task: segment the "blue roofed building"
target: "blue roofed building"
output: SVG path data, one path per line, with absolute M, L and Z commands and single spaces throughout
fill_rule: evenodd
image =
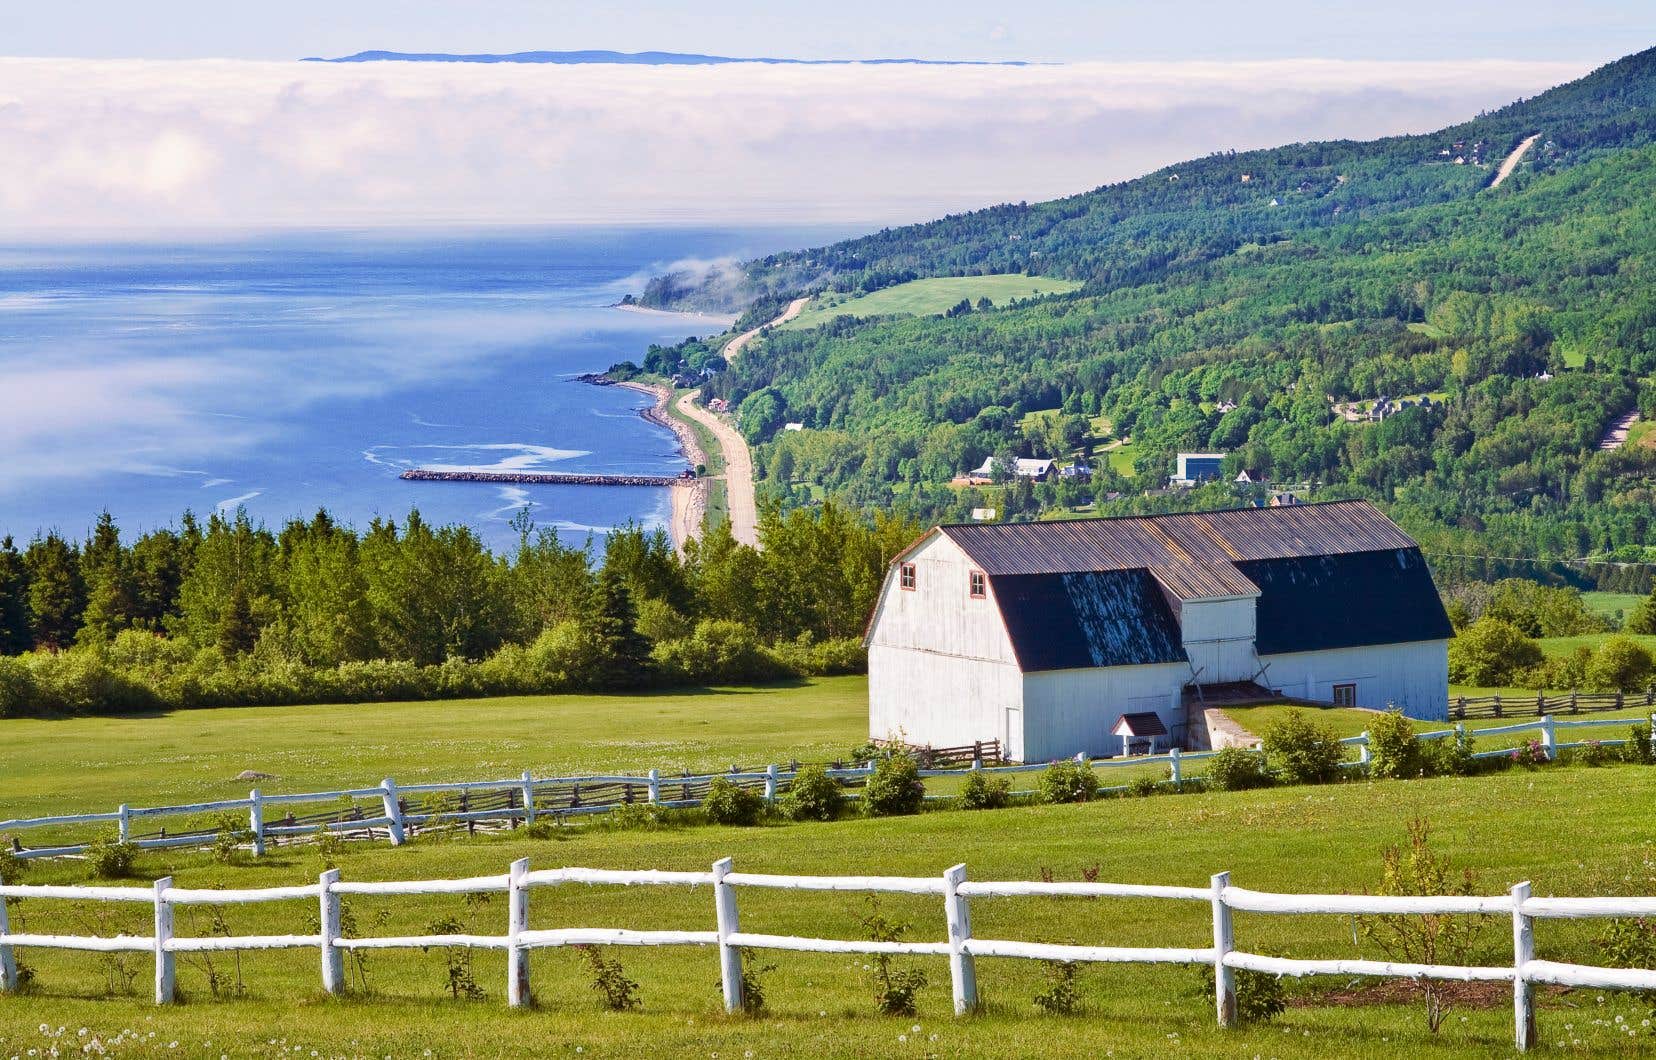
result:
M 1125 715 L 1155 714 L 1175 744 L 1186 744 L 1193 713 L 1219 685 L 1345 706 L 1400 709 L 1413 718 L 1442 719 L 1447 713 L 1447 641 L 1452 632 L 1428 568 L 1415 542 L 1367 501 L 1122 518 L 935 527 L 894 560 L 869 624 L 870 736 L 942 747 L 999 739 L 1007 756 L 1024 762 L 1121 752 L 1117 726 Z

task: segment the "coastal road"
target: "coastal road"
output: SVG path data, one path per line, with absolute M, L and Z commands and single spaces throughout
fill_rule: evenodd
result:
M 729 516 L 732 534 L 738 543 L 758 547 L 757 516 L 752 457 L 746 441 L 730 422 L 697 402 L 700 394 L 699 388 L 680 397 L 675 405 L 680 415 L 706 426 L 712 433 L 722 449 Z M 784 312 L 772 321 L 736 336 L 724 348 L 724 357 L 732 362 L 763 328 L 778 325 L 798 316 L 808 303 L 809 297 L 793 300 Z
M 1491 188 L 1497 187 L 1507 179 L 1530 148 L 1539 138 L 1539 134 L 1533 134 L 1521 142 L 1500 165 L 1496 175 L 1490 185 Z

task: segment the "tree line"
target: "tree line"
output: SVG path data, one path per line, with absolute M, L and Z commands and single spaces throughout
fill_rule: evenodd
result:
M 863 518 L 832 504 L 810 511 L 762 511 L 759 549 L 737 544 L 723 523 L 677 554 L 663 532 L 629 524 L 606 535 L 600 558 L 592 541 L 573 548 L 520 513 L 518 546 L 508 555 L 493 555 L 465 525 L 433 526 L 413 510 L 402 520 L 376 519 L 362 533 L 320 512 L 272 530 L 240 511 L 182 520 L 126 540 L 107 511 L 83 542 L 49 531 L 20 548 L 10 536 L 0 541 L 0 715 L 50 711 L 95 712 L 183 706 L 433 697 L 494 693 L 624 689 L 676 683 L 757 680 L 862 669 L 860 634 L 890 558 L 918 534 L 917 526 L 892 517 Z

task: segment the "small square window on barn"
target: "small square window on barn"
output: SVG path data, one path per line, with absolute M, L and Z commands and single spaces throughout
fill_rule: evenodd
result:
M 1357 706 L 1356 695 L 1356 683 L 1333 684 L 1332 697 L 1334 705 L 1340 707 L 1353 707 Z
M 986 599 L 986 578 L 983 572 L 974 570 L 969 573 L 969 596 L 974 599 Z
M 900 567 L 899 577 L 901 589 L 911 591 L 916 588 L 916 569 L 913 563 L 902 563 Z

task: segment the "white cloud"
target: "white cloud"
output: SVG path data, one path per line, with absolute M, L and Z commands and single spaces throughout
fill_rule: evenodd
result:
M 1080 190 L 1213 150 L 1325 137 L 1365 137 L 1434 128 L 1581 74 L 1584 65 L 1495 61 L 1392 63 L 1327 61 L 1128 63 L 1025 67 L 728 66 L 673 68 L 0 59 L 0 227 L 85 229 L 436 222 L 558 222 L 902 219 L 997 201 L 1043 198 Z

